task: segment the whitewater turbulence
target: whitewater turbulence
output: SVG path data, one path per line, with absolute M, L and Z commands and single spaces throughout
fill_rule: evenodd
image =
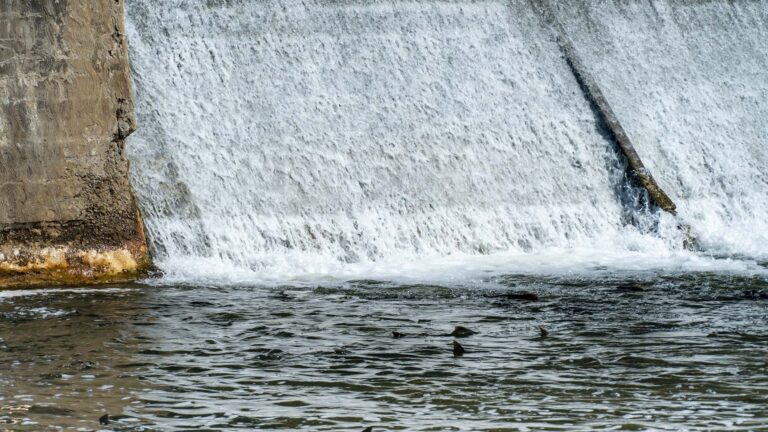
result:
M 600 250 L 605 256 L 636 251 L 659 255 L 678 253 L 680 240 L 671 217 L 663 217 L 655 233 L 632 225 L 622 202 L 624 168 L 561 54 L 555 35 L 526 1 L 352 2 L 310 1 L 170 1 L 129 0 L 126 4 L 140 128 L 129 144 L 133 175 L 158 263 L 170 278 L 217 274 L 285 278 L 319 275 L 375 274 L 375 266 L 390 263 L 400 270 L 414 263 L 438 259 L 473 262 L 480 256 L 532 257 L 544 250 L 559 251 L 558 259 L 570 256 L 567 250 Z M 710 218 L 726 227 L 742 213 L 717 213 L 721 207 L 744 213 L 760 208 L 748 203 L 728 204 L 742 199 L 766 202 L 765 176 L 735 181 L 735 166 L 759 167 L 766 157 L 758 154 L 748 165 L 719 156 L 707 166 L 705 157 L 682 158 L 678 152 L 712 150 L 737 142 L 744 147 L 729 150 L 744 159 L 766 139 L 757 114 L 766 112 L 766 97 L 750 99 L 758 112 L 716 135 L 724 140 L 669 148 L 667 131 L 675 130 L 674 143 L 688 142 L 676 119 L 690 132 L 703 114 L 675 112 L 672 105 L 638 104 L 639 98 L 661 93 L 664 72 L 651 68 L 652 58 L 644 69 L 630 63 L 600 81 L 652 167 L 683 202 L 692 224 Z M 581 21 L 565 22 L 568 29 L 581 34 L 573 39 L 600 75 L 619 61 L 599 53 L 601 37 L 618 42 L 623 34 L 605 36 L 592 28 L 594 10 L 576 7 Z M 649 23 L 641 30 L 678 48 L 686 44 L 673 30 L 659 31 Z M 606 33 L 626 24 L 627 10 L 603 10 Z M 743 65 L 765 84 L 765 56 Z M 696 180 L 696 172 L 707 182 L 723 182 L 717 193 L 709 194 Z M 759 31 L 732 36 L 730 42 L 752 36 L 754 52 L 759 54 Z M 742 185 L 763 185 L 763 190 L 735 192 Z M 691 209 L 707 200 L 714 205 L 697 213 Z M 644 133 L 651 121 L 664 114 L 666 118 Z M 692 15 L 707 7 L 681 6 Z M 644 79 L 656 85 L 648 90 L 638 89 Z M 723 177 L 700 171 L 702 163 Z M 681 75 L 692 74 L 693 64 L 679 70 Z M 683 178 L 674 168 L 684 161 Z M 622 76 L 639 69 L 640 76 Z

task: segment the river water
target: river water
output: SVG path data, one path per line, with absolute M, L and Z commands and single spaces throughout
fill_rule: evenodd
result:
M 756 430 L 768 426 L 768 282 L 763 272 L 620 272 L 597 269 L 588 276 L 499 275 L 439 284 L 362 281 L 274 286 L 129 285 L 108 288 L 5 292 L 0 297 L 0 430 L 95 430 L 102 415 L 109 412 L 114 420 L 101 430 L 133 431 L 322 430 L 435 430 L 498 431 L 533 430 Z M 458 340 L 449 335 L 458 324 L 478 333 Z M 459 340 L 467 352 L 454 358 L 452 341 Z M 538 300 L 519 297 L 523 294 L 537 294 Z M 393 330 L 406 336 L 393 338 Z

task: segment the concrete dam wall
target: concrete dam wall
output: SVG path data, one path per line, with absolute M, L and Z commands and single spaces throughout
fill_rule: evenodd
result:
M 0 3 L 0 186 L 0 285 L 47 283 L 75 283 L 129 277 L 147 266 L 149 262 L 141 218 L 128 181 L 128 161 L 124 153 L 125 139 L 136 128 L 124 25 L 123 3 L 118 0 L 10 0 Z
M 0 5 L 0 101 L 0 285 L 128 279 L 150 266 L 148 248 L 167 279 L 300 277 L 306 274 L 349 273 L 349 266 L 457 255 L 528 254 L 556 248 L 590 249 L 613 254 L 639 251 L 656 256 L 684 253 L 684 242 L 721 255 L 768 256 L 764 231 L 768 184 L 764 173 L 768 76 L 768 1 L 656 0 L 648 2 L 523 0 L 338 2 L 321 0 L 227 1 L 145 0 L 8 0 Z M 130 176 L 152 241 L 145 240 L 143 220 L 129 182 L 128 158 L 132 162 Z

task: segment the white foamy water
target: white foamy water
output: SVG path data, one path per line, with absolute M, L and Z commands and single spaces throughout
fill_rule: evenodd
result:
M 678 205 L 681 216 L 692 228 L 704 247 L 717 253 L 758 256 L 768 256 L 768 152 L 768 25 L 768 1 L 675 1 L 665 0 L 650 2 L 555 2 L 561 20 L 580 53 L 590 67 L 640 154 L 657 179 Z
M 505 271 L 546 272 L 584 271 L 595 266 L 709 268 L 735 266 L 750 272 L 752 263 L 717 262 L 682 251 L 673 218 L 661 218 L 660 233 L 645 233 L 627 224 L 627 211 L 618 195 L 623 185 L 623 170 L 560 53 L 553 33 L 543 25 L 526 1 L 490 2 L 165 1 L 129 0 L 126 6 L 140 130 L 129 139 L 134 179 L 157 260 L 169 281 L 267 281 L 410 277 L 426 279 Z

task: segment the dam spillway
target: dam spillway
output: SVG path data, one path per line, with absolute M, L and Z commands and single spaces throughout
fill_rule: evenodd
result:
M 765 43 L 765 2 L 706 2 L 665 1 L 628 5 L 616 2 L 552 2 L 554 12 L 651 171 L 682 208 L 678 220 L 628 205 L 625 169 L 558 47 L 557 33 L 537 11 L 533 1 L 450 2 L 167 2 L 162 6 L 140 0 L 127 1 L 128 28 L 141 129 L 130 139 L 134 178 L 160 268 L 183 279 L 198 270 L 260 278 L 265 275 L 344 274 L 354 265 L 460 255 L 523 254 L 552 249 L 582 248 L 667 255 L 680 253 L 682 239 L 675 226 L 689 223 L 705 251 L 762 257 L 766 251 L 746 226 L 758 223 L 766 201 L 765 155 L 759 151 L 765 142 Z M 729 125 L 715 124 L 708 115 L 727 120 L 727 110 L 739 110 L 739 118 Z M 734 69 L 714 61 L 732 63 L 726 50 L 742 61 Z M 744 75 L 757 83 L 747 90 Z

